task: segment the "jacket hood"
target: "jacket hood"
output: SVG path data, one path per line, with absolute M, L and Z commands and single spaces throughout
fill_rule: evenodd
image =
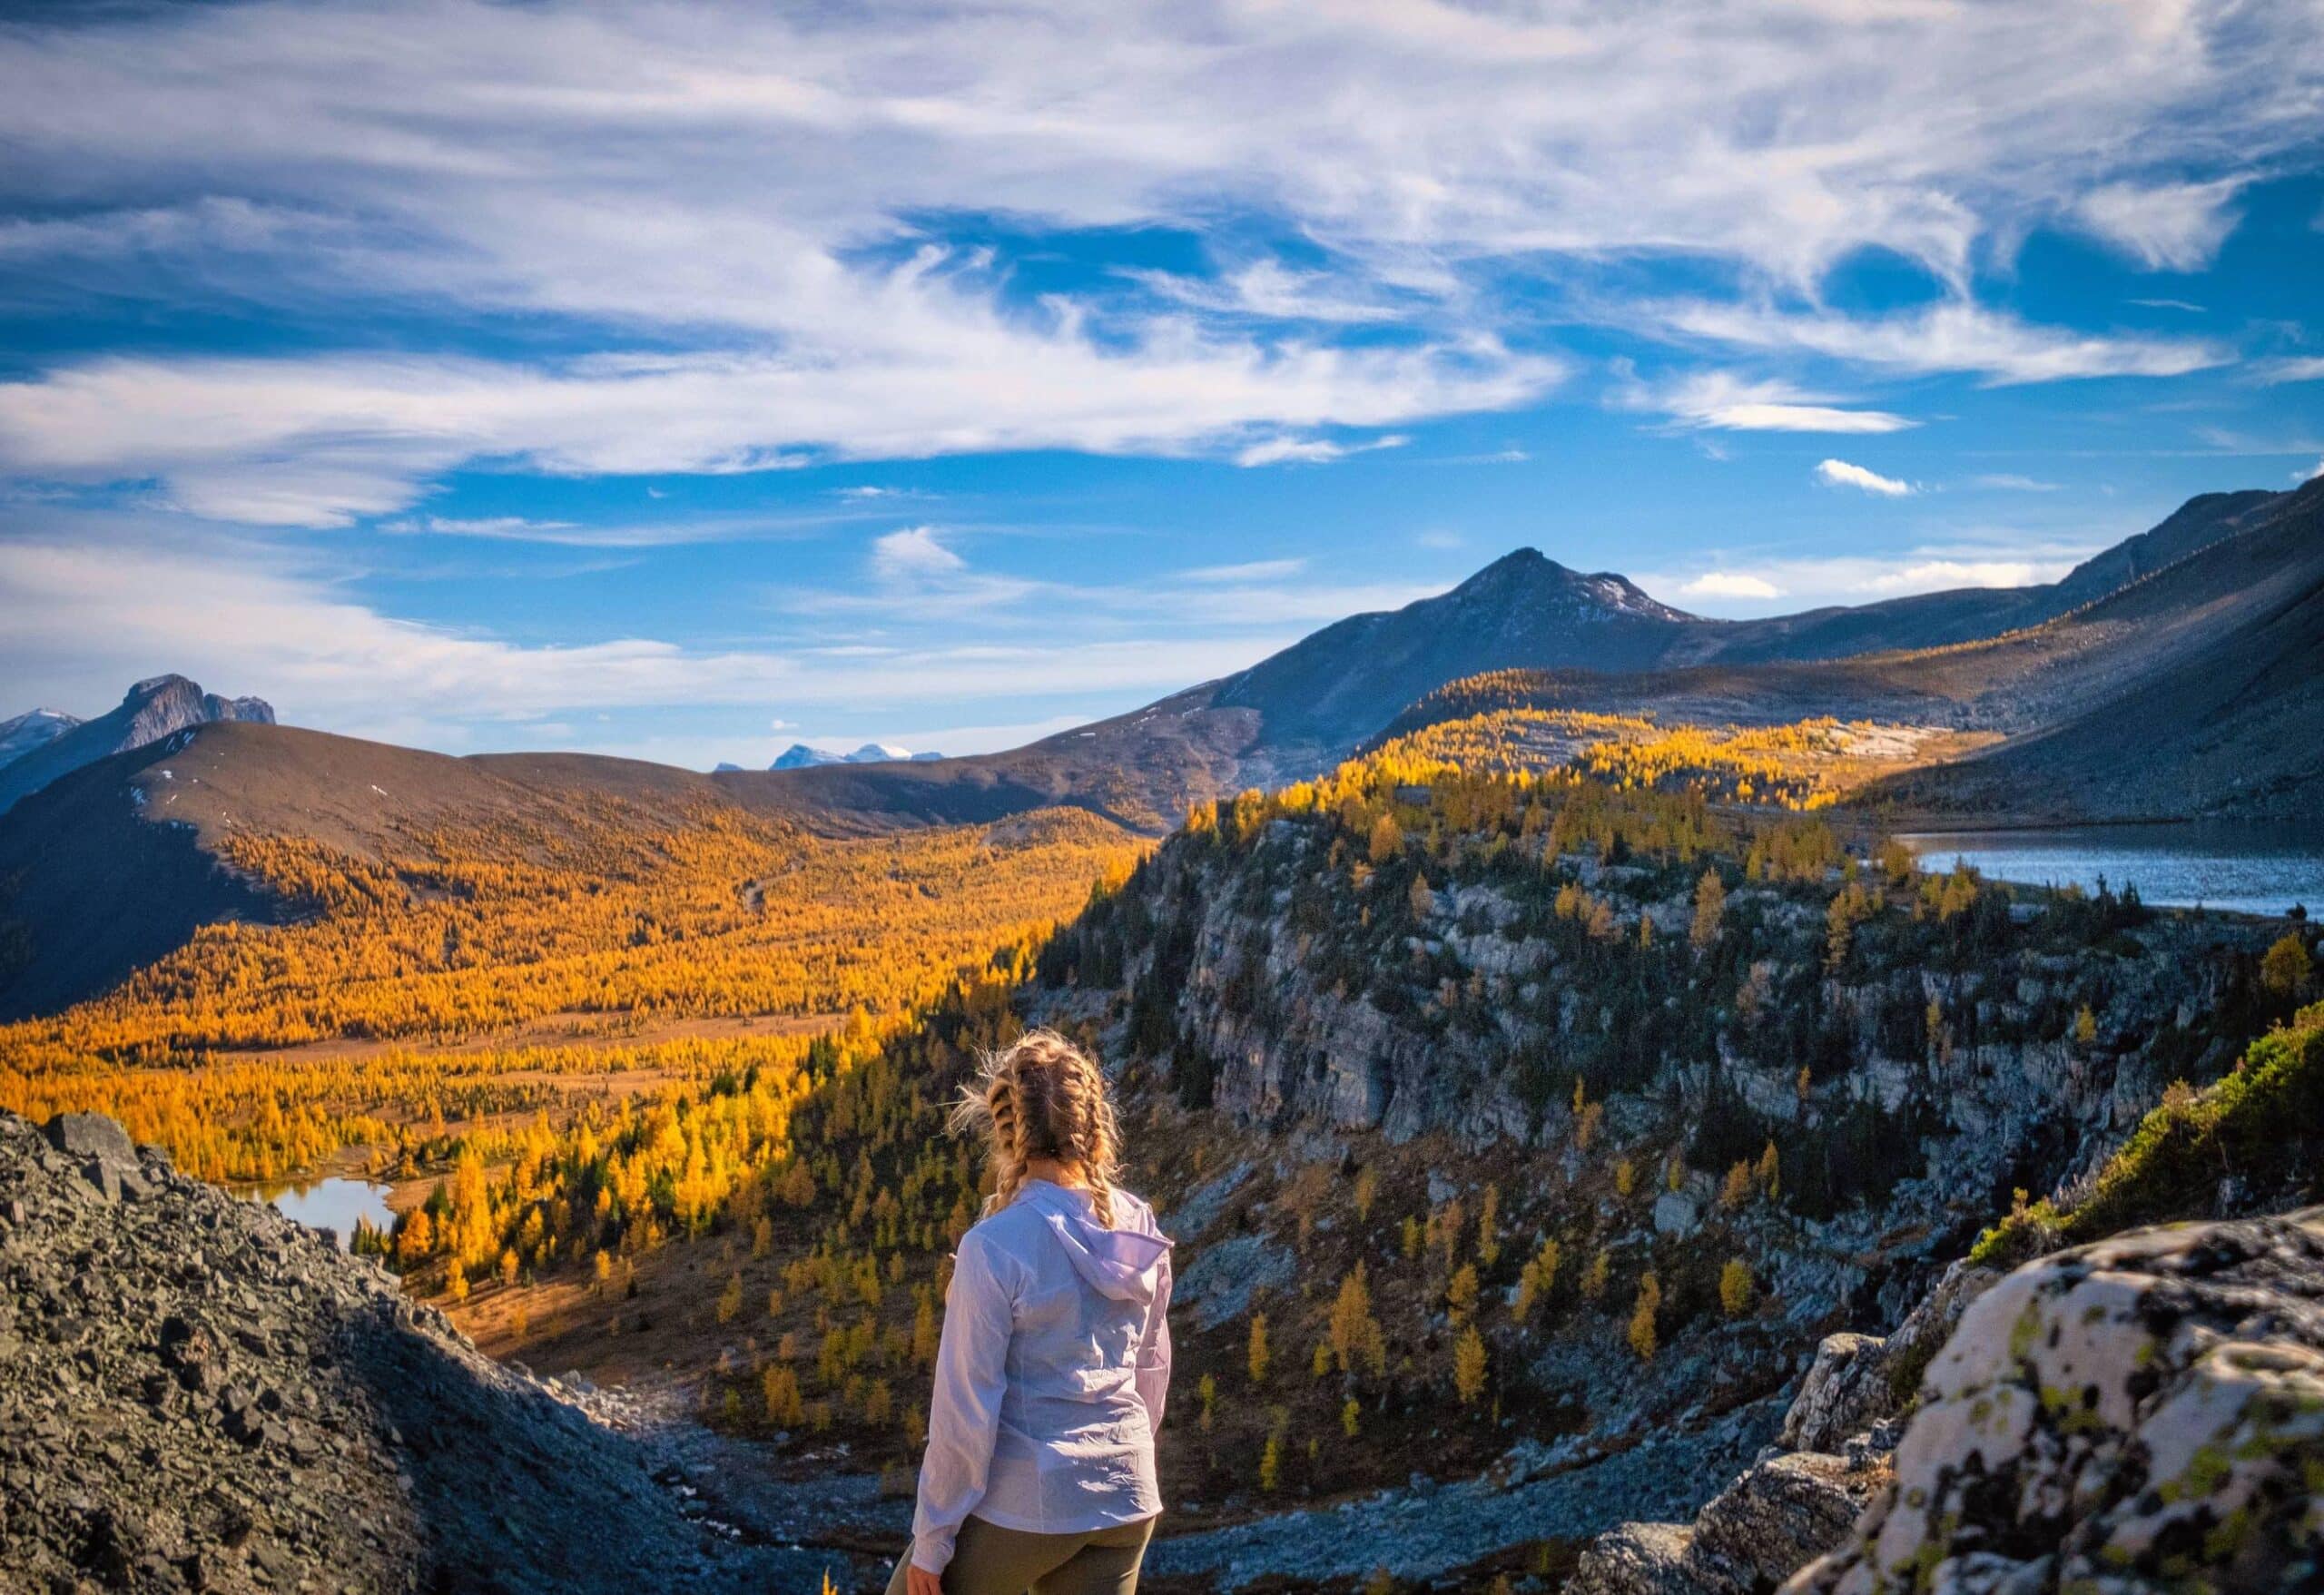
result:
M 1161 1267 L 1174 1243 L 1154 1226 L 1149 1213 L 1141 1206 L 1127 1216 L 1136 1228 L 1108 1229 L 1095 1220 L 1086 1196 L 1044 1181 L 1029 1185 L 1028 1193 L 1079 1275 L 1091 1288 L 1112 1299 L 1140 1304 L 1151 1303 L 1158 1293 Z

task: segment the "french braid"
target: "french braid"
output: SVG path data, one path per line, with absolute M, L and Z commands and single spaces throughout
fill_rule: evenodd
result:
M 1114 1181 L 1118 1170 L 1120 1131 L 1101 1071 L 1089 1057 L 1052 1029 L 1029 1031 L 1008 1048 L 985 1054 L 978 1078 L 965 1088 L 951 1117 L 955 1130 L 980 1130 L 987 1137 L 995 1187 L 984 1208 L 989 1215 L 1015 1200 L 1026 1182 L 1028 1159 L 1046 1157 L 1072 1167 L 1087 1184 L 1097 1217 L 1108 1228 L 1115 1226 Z

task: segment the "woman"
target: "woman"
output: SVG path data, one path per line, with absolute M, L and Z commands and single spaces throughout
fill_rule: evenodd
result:
M 985 1133 L 996 1186 L 980 1219 L 960 1240 L 948 1294 L 911 1550 L 888 1586 L 893 1595 L 1130 1595 L 1160 1503 L 1154 1451 L 1169 1376 L 1170 1245 L 1144 1201 L 1117 1187 L 1118 1124 L 1097 1065 L 1058 1034 L 1044 1029 L 991 1057 L 954 1112 L 954 1127 Z

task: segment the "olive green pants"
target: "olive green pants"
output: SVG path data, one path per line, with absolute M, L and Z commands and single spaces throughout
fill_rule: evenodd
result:
M 1084 1533 L 1042 1534 L 1001 1528 L 972 1515 L 964 1521 L 956 1539 L 955 1552 L 940 1580 L 946 1595 L 1134 1595 L 1145 1549 L 1155 1527 L 1154 1518 Z M 909 1554 L 896 1564 L 887 1595 L 905 1595 Z

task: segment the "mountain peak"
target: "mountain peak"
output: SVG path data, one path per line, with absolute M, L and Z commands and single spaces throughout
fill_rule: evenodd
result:
M 1573 570 L 1531 546 L 1515 549 L 1476 572 L 1446 596 L 1465 605 L 1547 602 L 1565 609 L 1578 619 L 1588 619 L 1593 611 L 1604 617 L 1622 616 L 1681 623 L 1698 618 L 1651 598 L 1627 577 L 1616 572 L 1584 573 Z

